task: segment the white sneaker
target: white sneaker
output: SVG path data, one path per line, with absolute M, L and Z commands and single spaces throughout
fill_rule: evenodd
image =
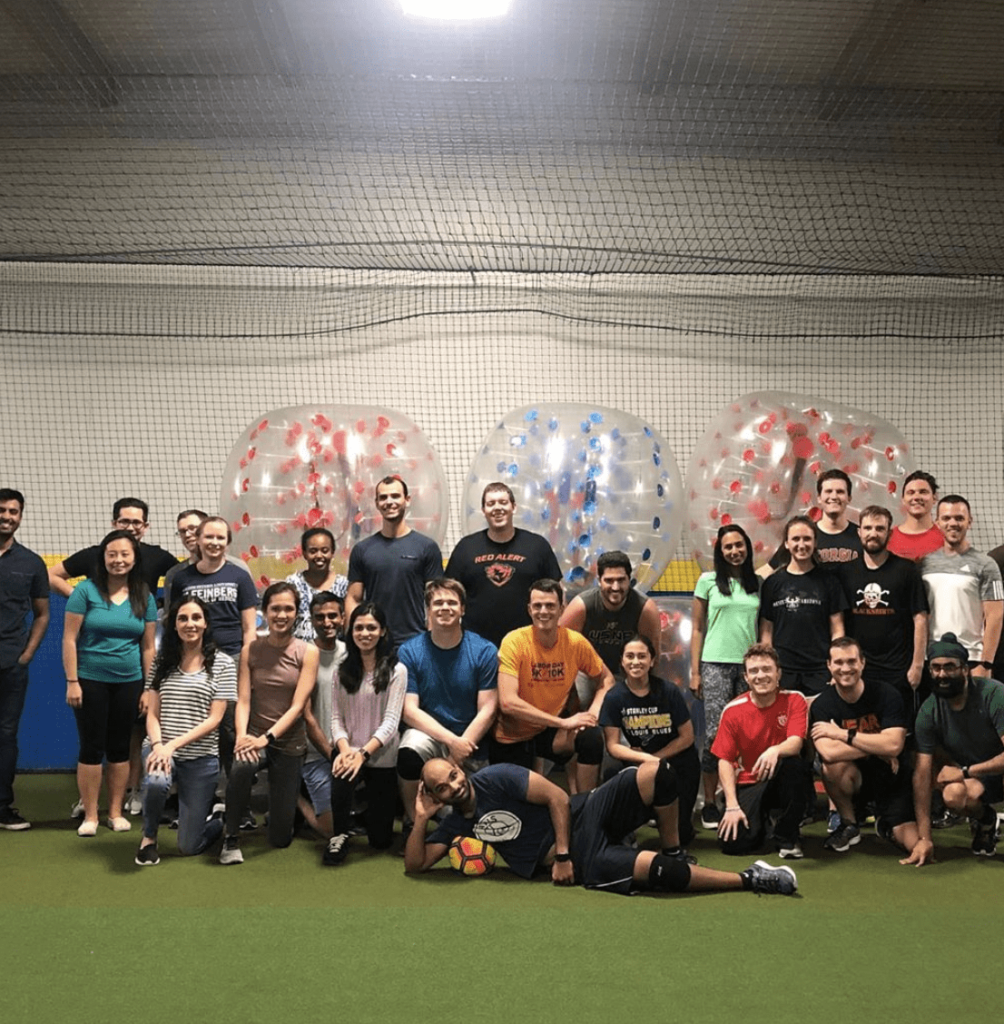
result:
M 84 817 L 84 807 L 82 800 L 78 799 L 71 807 L 70 817 L 72 821 Z
M 143 808 L 142 799 L 138 790 L 128 790 L 125 796 L 123 807 L 124 813 L 133 816 L 138 816 L 142 814 Z
M 239 846 L 239 838 L 236 836 L 225 836 L 219 856 L 219 863 L 223 865 L 243 864 L 243 856 Z

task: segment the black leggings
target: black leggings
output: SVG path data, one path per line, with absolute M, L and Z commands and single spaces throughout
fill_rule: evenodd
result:
M 80 745 L 78 762 L 87 765 L 100 765 L 104 759 L 111 763 L 129 762 L 131 732 L 138 713 L 138 704 L 143 688 L 142 680 L 126 683 L 110 683 L 79 678 L 82 694 L 81 706 L 74 709 Z
M 366 803 L 365 821 L 369 845 L 377 849 L 387 849 L 392 843 L 393 827 L 397 804 L 397 769 L 364 766 L 352 781 L 339 777 L 332 777 L 331 794 L 333 835 L 348 834 L 351 808 L 354 790 L 360 780 L 365 781 Z

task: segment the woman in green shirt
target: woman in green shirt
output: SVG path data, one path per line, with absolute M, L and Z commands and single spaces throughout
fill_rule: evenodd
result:
M 747 689 L 743 674 L 743 657 L 748 648 L 756 642 L 760 579 L 754 571 L 751 541 L 744 529 L 735 523 L 719 527 L 714 550 L 714 570 L 702 574 L 696 584 L 692 606 L 693 629 L 691 647 L 690 689 L 695 699 L 705 701 L 705 741 L 702 759 L 702 773 L 705 801 L 701 824 L 707 829 L 717 829 L 721 816 L 716 800 L 718 781 L 717 760 L 709 753 L 724 707 Z

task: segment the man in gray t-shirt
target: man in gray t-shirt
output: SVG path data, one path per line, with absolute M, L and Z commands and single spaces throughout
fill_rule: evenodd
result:
M 998 565 L 988 556 L 972 549 L 968 536 L 972 521 L 969 501 L 960 495 L 946 495 L 937 504 L 937 523 L 945 539 L 943 548 L 924 557 L 921 562 L 921 574 L 930 607 L 929 635 L 936 637 L 952 632 L 969 652 L 969 661 L 974 675 L 989 677 L 999 642 L 1004 611 L 1004 587 Z

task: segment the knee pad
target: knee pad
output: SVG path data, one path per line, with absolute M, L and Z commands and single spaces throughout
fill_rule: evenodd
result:
M 595 726 L 584 729 L 576 735 L 574 746 L 580 764 L 587 765 L 599 765 L 602 761 L 605 747 L 602 734 L 599 728 Z
M 668 806 L 677 800 L 679 795 L 679 789 L 676 772 L 666 759 L 660 759 L 654 781 L 653 806 L 660 807 Z
M 688 888 L 691 876 L 690 865 L 686 862 L 659 853 L 654 856 L 649 873 L 648 884 L 654 890 L 668 892 L 682 892 Z
M 420 755 L 413 749 L 405 747 L 400 747 L 398 752 L 397 771 L 400 778 L 406 781 L 419 781 L 424 762 Z

